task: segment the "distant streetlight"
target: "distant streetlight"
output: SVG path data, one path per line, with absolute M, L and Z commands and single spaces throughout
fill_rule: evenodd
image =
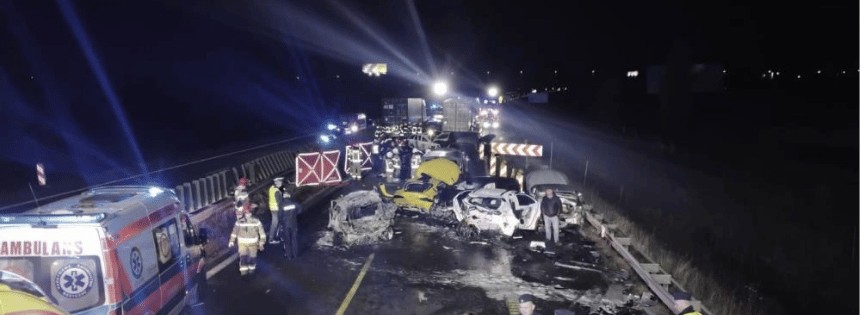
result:
M 499 93 L 499 89 L 497 87 L 493 86 L 490 86 L 487 91 L 487 95 L 492 98 L 493 98 L 497 97 Z
M 441 81 L 437 81 L 437 82 L 433 84 L 432 89 L 434 94 L 438 96 L 444 96 L 448 91 L 448 84 L 445 82 Z

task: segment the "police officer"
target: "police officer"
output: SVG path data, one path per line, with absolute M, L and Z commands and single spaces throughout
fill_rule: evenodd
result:
M 287 237 L 288 245 L 289 245 L 285 253 L 285 257 L 289 259 L 297 258 L 298 254 L 298 240 L 297 233 L 298 227 L 297 216 L 301 208 L 300 204 L 288 199 L 284 199 L 284 207 L 281 212 L 283 216 L 281 221 L 284 226 L 285 237 Z
M 274 236 L 279 223 L 280 212 L 284 206 L 284 200 L 290 197 L 288 193 L 286 193 L 283 183 L 284 179 L 283 177 L 278 177 L 273 180 L 273 185 L 268 189 L 269 209 L 270 210 L 272 219 L 269 231 L 269 235 Z M 275 237 L 271 237 L 269 244 L 277 244 L 279 241 Z
M 701 315 L 701 313 L 697 312 L 694 308 L 691 303 L 692 297 L 690 293 L 679 291 L 673 293 L 673 297 L 676 311 L 678 315 Z
M 232 231 L 228 245 L 231 248 L 238 244 L 238 248 L 240 272 L 242 276 L 253 274 L 256 268 L 256 257 L 258 251 L 262 251 L 265 243 L 266 237 L 262 224 L 257 218 L 250 214 L 250 203 L 246 200 L 242 209 L 236 211 L 237 220 Z
M 536 298 L 530 294 L 521 294 L 518 299 L 518 307 L 520 314 L 525 315 L 539 315 L 535 311 L 536 307 L 535 302 Z

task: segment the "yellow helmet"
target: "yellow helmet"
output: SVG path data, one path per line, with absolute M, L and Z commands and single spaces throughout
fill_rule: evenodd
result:
M 31 282 L 15 274 L 7 272 L 0 271 L 1 276 L 0 279 L 0 314 L 6 314 L 10 315 L 17 314 L 35 314 L 58 315 L 65 315 L 69 314 L 50 302 L 44 292 Z

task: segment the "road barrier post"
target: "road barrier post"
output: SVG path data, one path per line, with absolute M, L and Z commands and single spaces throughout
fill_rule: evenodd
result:
M 586 162 L 584 174 L 583 179 L 583 187 L 586 183 L 587 175 L 588 174 L 589 160 L 586 161 Z

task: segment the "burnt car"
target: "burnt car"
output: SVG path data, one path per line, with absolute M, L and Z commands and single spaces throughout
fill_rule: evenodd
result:
M 394 233 L 392 227 L 397 206 L 390 202 L 383 200 L 376 191 L 355 191 L 331 201 L 328 228 L 334 232 L 333 244 L 338 245 L 356 245 L 372 243 L 393 238 Z

